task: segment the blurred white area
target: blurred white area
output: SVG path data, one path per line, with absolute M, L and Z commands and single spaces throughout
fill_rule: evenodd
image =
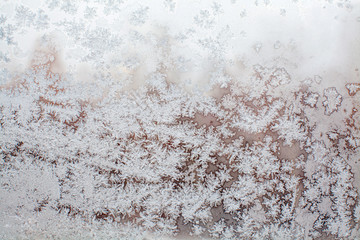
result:
M 7 18 L 3 28 L 10 23 L 15 29 L 12 37 L 15 44 L 7 45 L 5 41 L 0 41 L 0 51 L 9 57 L 10 61 L 2 66 L 11 71 L 23 71 L 28 67 L 40 39 L 45 35 L 49 35 L 63 56 L 64 71 L 74 75 L 74 81 L 95 80 L 95 74 L 100 72 L 111 75 L 115 81 L 126 81 L 128 73 L 133 74 L 137 70 L 137 84 L 147 75 L 158 70 L 159 62 L 173 72 L 174 80 L 193 87 L 208 88 L 208 73 L 220 69 L 231 69 L 238 79 L 246 84 L 249 79 L 248 72 L 255 63 L 267 66 L 282 65 L 288 68 L 297 82 L 318 75 L 322 77 L 321 87 L 339 86 L 348 81 L 359 81 L 359 75 L 355 69 L 359 68 L 360 43 L 360 1 L 322 1 L 224 1 L 220 3 L 209 1 L 194 1 L 190 4 L 185 1 L 152 1 L 148 3 L 142 3 L 138 1 L 115 1 L 112 5 L 98 1 L 18 1 L 3 1 L 0 8 L 0 14 Z M 47 26 L 43 28 L 36 25 L 40 9 L 47 17 Z M 22 6 L 29 17 L 16 15 Z M 110 38 L 116 39 L 113 44 L 105 45 Z M 99 35 L 98 29 L 104 30 L 105 34 Z

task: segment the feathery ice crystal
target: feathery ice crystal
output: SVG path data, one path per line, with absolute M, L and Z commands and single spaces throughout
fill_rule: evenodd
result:
M 213 3 L 194 13 L 189 28 L 177 34 L 162 28 L 147 32 L 148 23 L 154 16 L 153 8 L 146 5 L 133 5 L 123 1 L 87 1 L 86 8 L 77 2 L 52 0 L 35 10 L 21 4 L 14 6 L 14 14 L 0 16 L 0 42 L 13 50 L 24 43 L 16 42 L 20 35 L 33 30 L 41 31 L 56 26 L 62 33 L 43 33 L 38 41 L 29 64 L 26 68 L 15 71 L 9 65 L 11 55 L 2 48 L 0 61 L 5 64 L 0 73 L 0 235 L 2 239 L 20 238 L 99 239 L 160 239 L 355 239 L 359 237 L 360 205 L 359 201 L 360 173 L 360 112 L 359 83 L 355 81 L 329 85 L 325 78 L 315 74 L 302 78 L 294 64 L 285 58 L 266 61 L 237 58 L 227 61 L 233 28 L 219 22 L 219 17 L 229 10 L 226 4 Z M 96 20 L 121 22 L 119 14 L 125 15 L 130 27 L 116 30 L 96 24 Z M 61 34 L 78 48 L 68 55 L 69 62 L 65 62 Z M 175 14 L 181 2 L 165 0 L 161 6 L 170 14 Z M 267 45 L 254 41 L 249 48 L 254 55 L 263 53 Z M 242 11 L 241 18 L 246 18 L 261 1 L 256 1 L 255 5 Z M 338 1 L 336 7 L 350 9 L 352 5 L 346 1 Z M 279 14 L 282 19 L 292 13 L 282 8 Z M 276 51 L 282 48 L 281 42 L 270 43 Z M 52 17 L 55 12 L 66 16 L 61 21 Z M 192 48 L 197 49 L 195 55 L 185 52 Z M 264 1 L 263 9 L 267 9 L 268 1 Z M 295 48 L 290 41 L 289 49 Z

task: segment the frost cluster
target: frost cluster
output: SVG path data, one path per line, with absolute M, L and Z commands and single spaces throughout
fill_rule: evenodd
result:
M 152 3 L 127 0 L 88 0 L 84 1 L 54 0 L 38 1 L 40 6 L 30 6 L 29 1 L 15 0 L 5 2 L 0 12 L 0 239 L 173 239 L 180 238 L 213 239 L 356 239 L 360 237 L 359 168 L 360 139 L 359 82 L 329 81 L 334 70 L 326 54 L 313 48 L 309 56 L 305 54 L 306 44 L 301 45 L 289 36 L 297 36 L 310 45 L 322 36 L 306 39 L 310 25 L 303 28 L 291 23 L 281 25 L 288 19 L 301 15 L 305 23 L 314 15 L 322 19 L 354 19 L 350 12 L 357 7 L 349 1 L 314 1 L 310 3 L 294 1 L 281 5 L 272 0 L 258 1 L 246 4 L 232 0 L 227 3 L 195 1 L 193 7 L 187 7 L 179 0 L 157 0 Z M 340 29 L 344 37 L 324 43 L 331 54 L 335 45 L 347 38 L 347 31 Z M 313 7 L 327 13 L 330 17 L 319 16 Z M 287 29 L 286 37 L 279 32 L 280 28 Z M 267 24 L 268 18 L 279 24 Z M 332 27 L 346 26 L 336 22 Z M 350 40 L 346 46 L 355 46 Z M 342 51 L 350 50 L 343 45 Z
M 141 88 L 124 93 L 114 82 L 110 92 L 95 100 L 90 93 L 97 90 L 96 86 L 80 91 L 63 76 L 51 72 L 51 61 L 35 66 L 18 78 L 18 85 L 1 89 L 1 119 L 1 215 L 2 237 L 7 238 L 12 235 L 39 237 L 75 237 L 79 233 L 101 238 L 106 234 L 120 238 L 139 238 L 147 234 L 170 236 L 185 234 L 208 238 L 241 239 L 291 239 L 314 238 L 329 235 L 336 237 L 350 237 L 358 221 L 358 193 L 353 184 L 354 178 L 351 166 L 347 161 L 357 151 L 359 144 L 341 151 L 341 140 L 359 142 L 359 135 L 354 134 L 358 126 L 347 128 L 355 130 L 344 133 L 327 135 L 332 144 L 331 148 L 326 147 L 323 140 L 312 137 L 314 130 L 306 115 L 295 113 L 292 105 L 299 92 L 294 94 L 294 99 L 276 98 L 265 93 L 258 98 L 252 97 L 248 89 L 239 88 L 235 95 L 232 91 L 222 94 L 223 101 L 217 102 L 213 97 L 190 94 L 179 86 L 168 81 L 166 74 L 153 74 Z M 314 109 L 309 103 L 304 102 L 302 108 Z M 308 96 L 315 93 L 309 92 L 303 95 Z

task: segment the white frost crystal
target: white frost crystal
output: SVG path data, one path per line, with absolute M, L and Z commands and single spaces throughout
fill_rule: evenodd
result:
M 357 79 L 351 83 L 332 80 L 337 76 L 357 77 L 351 62 L 346 56 L 358 56 L 348 46 L 355 46 L 354 37 L 345 29 L 359 8 L 347 1 L 322 1 L 282 4 L 270 0 L 251 3 L 197 1 L 190 7 L 180 1 L 158 0 L 153 2 L 125 1 L 38 1 L 33 7 L 27 0 L 4 1 L 0 10 L 0 239 L 7 239 L 313 239 L 358 239 L 360 218 L 359 191 L 360 116 Z M 340 48 L 343 54 L 337 54 L 337 41 L 344 41 Z M 340 26 L 341 37 L 336 36 L 336 26 Z M 351 71 L 343 66 L 333 67 L 345 62 Z M 317 25 L 315 19 L 323 23 L 335 23 Z
M 335 87 L 331 87 L 324 90 L 324 94 L 323 94 L 326 99 L 326 100 L 323 101 L 323 105 L 325 108 L 325 113 L 326 115 L 330 115 L 334 112 L 337 111 L 342 102 L 342 97 L 337 91 Z

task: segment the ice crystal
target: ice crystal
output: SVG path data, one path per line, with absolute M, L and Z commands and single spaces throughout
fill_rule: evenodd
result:
M 305 96 L 304 97 L 304 104 L 305 104 L 312 108 L 316 107 L 319 97 L 319 94 L 317 93 L 310 92 Z
M 358 83 L 348 83 L 350 84 L 346 84 L 346 87 L 348 91 L 348 93 L 350 96 L 354 96 L 359 90 L 360 92 L 360 84 Z
M 36 14 L 31 11 L 28 7 L 24 6 L 21 5 L 16 8 L 16 14 L 15 18 L 17 22 L 18 25 L 23 26 L 28 26 L 28 27 L 32 24 L 33 24 L 34 19 L 36 15 Z
M 330 115 L 334 112 L 337 111 L 342 102 L 342 96 L 337 92 L 336 88 L 332 87 L 324 90 L 324 96 L 326 99 L 327 100 L 323 101 L 323 105 L 325 108 L 325 113 L 326 115 Z
M 342 27 L 343 38 L 318 44 L 316 39 L 327 39 L 319 35 L 309 40 L 320 27 L 285 23 L 292 18 L 312 22 L 313 15 L 327 22 L 334 11 L 343 19 L 354 19 L 350 9 L 356 8 L 346 1 L 320 1 L 300 8 L 295 0 L 287 6 L 271 1 L 257 1 L 253 4 L 196 2 L 193 7 L 185 7 L 181 2 L 168 0 L 149 5 L 131 1 L 100 0 L 94 1 L 38 1 L 40 6 L 30 6 L 28 1 L 7 2 L 0 10 L 0 59 L 2 63 L 0 75 L 0 235 L 2 239 L 20 238 L 113 239 L 209 238 L 218 239 L 321 239 L 330 238 L 355 239 L 359 234 L 360 211 L 358 190 L 359 182 L 360 115 L 357 82 L 333 81 L 339 76 L 351 79 L 351 70 L 329 64 L 336 42 L 350 37 Z M 335 55 L 351 66 L 353 60 L 346 59 L 348 48 L 342 47 L 344 54 Z M 323 25 L 323 34 L 334 39 L 332 26 Z M 328 13 L 330 17 L 310 13 L 309 8 Z M 280 33 L 284 27 L 291 37 Z M 307 42 L 318 47 L 307 49 Z M 349 39 L 346 46 L 355 46 Z
M 148 17 L 148 7 L 141 7 L 131 13 L 130 23 L 134 25 L 141 25 L 145 23 Z

